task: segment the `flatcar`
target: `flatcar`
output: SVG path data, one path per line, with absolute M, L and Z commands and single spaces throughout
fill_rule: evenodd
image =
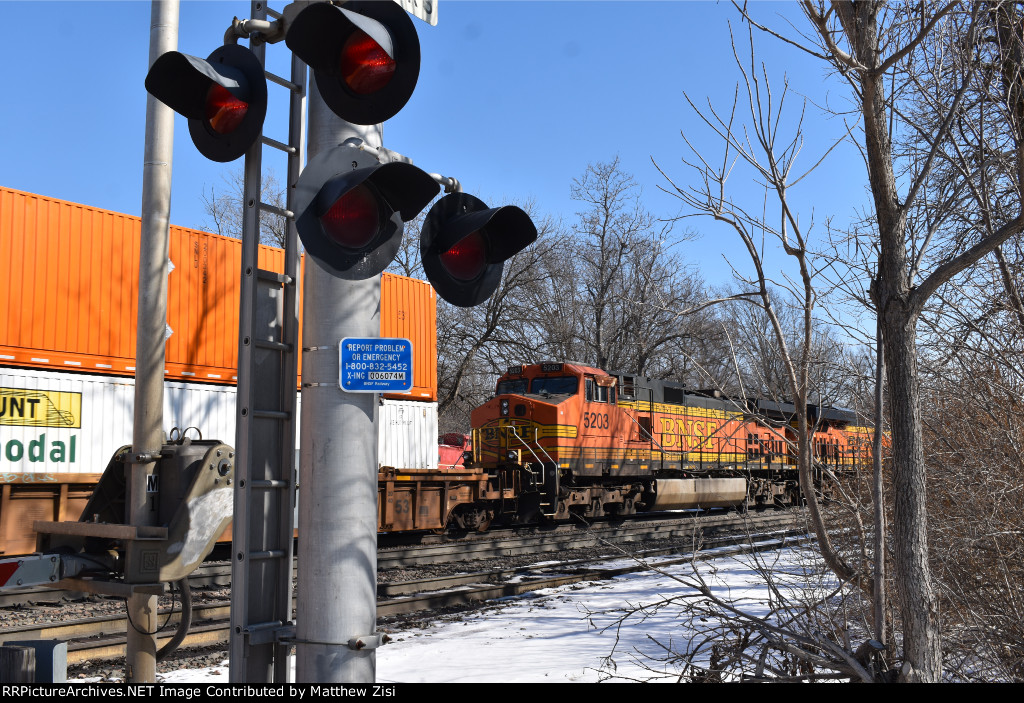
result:
M 519 524 L 664 510 L 788 506 L 801 501 L 795 450 L 794 405 L 757 398 L 733 398 L 627 373 L 609 373 L 585 364 L 550 362 L 510 367 L 497 383 L 494 396 L 471 413 L 471 434 L 443 436 L 434 468 L 380 465 L 378 477 L 378 528 L 383 532 L 459 529 L 486 530 L 492 523 Z M 8 555 L 34 551 L 35 534 L 30 529 L 33 519 L 76 519 L 99 474 L 51 474 L 29 481 L 27 475 L 3 482 L 3 510 L 0 514 L 0 553 Z M 858 470 L 869 462 L 873 430 L 857 424 L 855 413 L 841 409 L 809 406 L 809 418 L 814 422 L 813 449 L 817 474 L 826 468 L 838 473 Z M 395 432 L 405 427 L 396 421 L 387 425 Z

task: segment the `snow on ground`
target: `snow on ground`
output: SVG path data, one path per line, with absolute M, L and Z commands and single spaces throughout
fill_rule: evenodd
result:
M 685 593 L 687 588 L 663 573 L 643 572 L 601 582 L 578 584 L 497 601 L 482 611 L 437 620 L 432 626 L 398 632 L 392 642 L 377 651 L 377 683 L 595 682 L 604 679 L 628 681 L 653 677 L 638 662 L 636 653 L 656 655 L 662 651 L 658 643 L 686 641 L 691 634 L 669 610 L 647 619 L 630 618 L 618 627 L 614 625 L 626 607 L 653 603 L 669 595 Z M 705 562 L 699 567 L 717 593 L 726 594 L 750 613 L 765 613 L 769 596 L 768 589 L 746 556 Z M 222 666 L 206 670 L 187 670 L 159 675 L 160 680 L 170 682 L 228 682 L 228 662 Z M 802 569 L 798 553 L 789 549 L 772 556 L 776 569 L 798 571 Z M 666 573 L 686 576 L 691 571 L 687 565 L 666 568 Z M 674 671 L 670 666 L 663 674 L 670 680 Z

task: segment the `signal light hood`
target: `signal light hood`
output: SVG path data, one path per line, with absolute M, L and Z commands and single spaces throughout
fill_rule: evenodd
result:
M 405 222 L 416 216 L 441 189 L 433 178 L 412 164 L 396 161 L 382 164 L 371 154 L 353 146 L 341 145 L 321 152 L 307 165 L 296 184 L 295 199 L 297 232 L 309 256 L 326 271 L 339 278 L 350 280 L 362 280 L 381 273 L 394 258 L 400 246 Z M 335 204 L 360 187 L 378 209 L 377 229 L 374 233 L 353 231 L 352 242 L 366 242 L 357 246 L 346 246 L 344 233 L 336 229 L 330 232 L 321 219 Z M 364 226 L 371 218 L 354 217 L 351 223 L 356 228 Z M 337 226 L 345 227 L 343 216 Z M 353 208 L 361 203 L 353 201 Z
M 367 0 L 351 0 L 342 7 L 323 2 L 313 3 L 303 8 L 289 21 L 285 41 L 289 49 L 313 70 L 318 90 L 328 107 L 343 120 L 356 124 L 369 125 L 383 122 L 397 114 L 411 97 L 418 79 L 420 64 L 420 47 L 415 27 L 405 10 L 396 3 Z M 365 87 L 347 84 L 341 61 L 343 49 L 350 38 L 359 31 L 373 40 L 394 63 L 394 73 L 386 80 L 372 81 Z
M 477 197 L 461 192 L 456 192 L 443 197 L 430 210 L 422 227 L 420 247 L 424 271 L 432 285 L 441 297 L 448 302 L 461 307 L 475 306 L 488 299 L 500 283 L 504 262 L 536 240 L 538 231 L 529 216 L 520 208 L 513 206 L 490 208 Z M 459 243 L 477 232 L 481 238 L 486 264 L 480 273 L 469 280 L 455 273 L 446 264 L 444 255 Z
M 174 51 L 165 53 L 156 59 L 147 74 L 145 85 L 148 92 L 176 112 L 188 118 L 190 135 L 197 149 L 206 157 L 216 162 L 228 162 L 242 156 L 261 134 L 267 107 L 267 87 L 263 67 L 250 49 L 234 44 L 218 47 L 206 60 Z M 245 115 L 232 128 L 219 132 L 210 124 L 207 113 L 207 100 L 211 87 L 216 85 L 222 87 L 235 98 L 246 103 Z

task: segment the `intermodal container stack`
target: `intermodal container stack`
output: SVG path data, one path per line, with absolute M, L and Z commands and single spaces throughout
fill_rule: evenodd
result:
M 78 519 L 86 487 L 99 476 L 114 450 L 131 441 L 141 218 L 0 187 L 0 554 L 32 550 L 24 528 L 34 520 Z M 197 427 L 205 437 L 233 443 L 241 261 L 240 240 L 173 225 L 170 231 L 164 429 Z M 381 397 L 379 459 L 388 466 L 412 470 L 437 469 L 436 297 L 429 283 L 384 273 L 381 284 L 381 336 L 407 338 L 413 343 L 414 385 L 409 393 Z M 284 251 L 261 245 L 259 267 L 278 272 L 283 271 Z

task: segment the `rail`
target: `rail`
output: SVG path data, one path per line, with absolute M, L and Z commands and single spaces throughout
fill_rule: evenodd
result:
M 471 554 L 430 554 L 431 548 L 416 547 L 425 552 L 422 559 L 414 557 L 393 562 L 404 570 L 413 565 L 507 557 L 512 548 L 514 554 L 561 553 L 583 546 L 592 547 L 596 535 L 605 541 L 635 544 L 638 539 L 666 541 L 670 544 L 653 546 L 642 552 L 643 557 L 666 556 L 663 566 L 672 562 L 687 563 L 696 558 L 720 558 L 730 550 L 765 551 L 789 545 L 806 538 L 795 513 L 742 516 L 722 513 L 638 524 L 634 534 L 630 525 L 596 526 L 584 531 L 576 527 L 554 532 L 483 541 L 474 540 L 466 545 Z M 603 556 L 561 560 L 561 566 L 506 567 L 409 581 L 383 582 L 378 585 L 378 616 L 388 616 L 419 611 L 428 612 L 456 604 L 480 603 L 556 586 L 611 578 L 650 567 L 638 562 L 622 564 L 621 552 Z M 67 662 L 74 666 L 123 658 L 125 622 L 121 604 L 109 601 L 92 605 L 87 618 L 80 619 L 65 613 L 60 619 L 1 628 L 0 635 L 22 639 L 58 639 L 69 641 Z M 193 607 L 193 623 L 181 648 L 225 649 L 229 631 L 229 601 L 214 597 Z M 683 540 L 691 546 L 695 528 L 703 533 L 702 554 L 683 551 L 672 540 Z M 180 613 L 161 610 L 159 617 L 173 628 Z M 208 565 L 217 574 L 217 583 L 223 585 L 229 570 L 222 565 Z M 765 535 L 751 540 L 751 530 Z M 160 643 L 171 636 L 159 633 Z

